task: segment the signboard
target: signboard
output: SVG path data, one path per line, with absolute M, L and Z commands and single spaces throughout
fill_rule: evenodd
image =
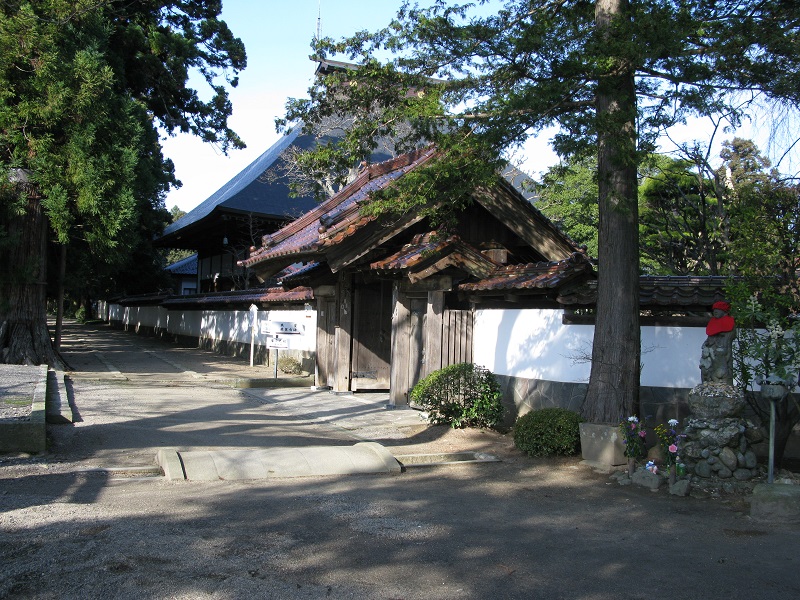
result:
M 288 339 L 277 337 L 279 336 L 269 336 L 266 341 L 267 348 L 274 349 L 284 349 L 289 347 L 289 343 Z
M 284 335 L 289 334 L 301 334 L 303 331 L 303 326 L 295 322 L 283 321 L 269 321 L 269 332 L 275 334 L 280 334 Z

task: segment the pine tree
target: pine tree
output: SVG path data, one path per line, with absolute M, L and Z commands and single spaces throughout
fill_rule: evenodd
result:
M 424 8 L 405 3 L 390 26 L 373 34 L 361 32 L 341 41 L 320 40 L 315 47 L 317 60 L 341 53 L 359 68 L 330 70 L 311 87 L 309 100 L 290 100 L 282 126 L 302 122 L 309 131 L 333 115 L 357 115 L 339 144 L 320 147 L 316 156 L 342 171 L 368 156 L 378 137 L 398 137 L 410 147 L 423 141 L 437 143 L 442 159 L 376 199 L 371 210 L 428 210 L 434 199 L 457 211 L 472 188 L 488 182 L 505 153 L 548 125 L 562 128 L 552 141 L 559 154 L 578 158 L 594 152 L 598 158 L 599 237 L 599 283 L 591 377 L 583 416 L 595 422 L 614 422 L 637 411 L 639 376 L 638 276 L 639 272 L 637 166 L 664 130 L 690 116 L 726 113 L 736 122 L 748 105 L 731 103 L 731 91 L 759 91 L 776 100 L 795 104 L 800 100 L 796 44 L 800 15 L 795 1 L 693 2 L 658 0 L 517 0 L 458 5 L 439 0 Z M 387 51 L 397 53 L 395 58 L 383 61 Z
M 247 64 L 243 45 L 219 19 L 220 3 L 197 0 L 132 3 L 119 0 L 41 0 L 4 3 L 0 8 L 0 302 L 0 360 L 11 363 L 58 364 L 45 323 L 46 247 L 49 237 L 108 263 L 133 250 L 135 232 L 155 226 L 153 216 L 163 212 L 163 197 L 169 185 L 175 182 L 172 163 L 162 157 L 157 128 L 192 132 L 225 150 L 244 145 L 226 123 L 232 110 L 220 74 L 227 73 L 227 84 L 236 85 L 235 74 Z M 190 70 L 198 70 L 212 87 L 214 97 L 204 102 L 189 84 Z

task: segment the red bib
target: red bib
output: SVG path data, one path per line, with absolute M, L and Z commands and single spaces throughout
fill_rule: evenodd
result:
M 710 336 L 725 332 L 733 331 L 735 325 L 733 317 L 726 315 L 719 318 L 711 318 L 707 325 L 706 330 L 707 335 Z

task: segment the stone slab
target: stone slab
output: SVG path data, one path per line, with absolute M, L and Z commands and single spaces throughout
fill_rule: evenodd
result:
M 40 453 L 46 451 L 46 411 L 47 365 L 30 367 L 13 365 L 2 365 L 0 372 L 0 394 L 7 398 L 12 393 L 31 398 L 31 408 L 29 416 L 21 418 L 0 419 L 0 452 L 21 452 Z
M 800 485 L 772 483 L 756 485 L 750 498 L 750 513 L 752 518 L 759 520 L 780 523 L 800 523 Z
M 401 464 L 381 445 L 374 442 L 361 442 L 351 446 L 328 446 L 288 448 L 271 448 L 247 450 L 217 450 L 184 452 L 164 449 L 158 452 L 157 459 L 169 480 L 213 481 L 218 480 L 249 480 L 271 478 L 286 478 L 308 476 L 343 475 L 378 473 L 396 474 L 401 472 Z
M 65 381 L 65 372 L 50 369 L 47 374 L 46 421 L 50 424 L 67 424 L 73 422 L 73 417 L 72 410 L 69 403 L 69 399 Z

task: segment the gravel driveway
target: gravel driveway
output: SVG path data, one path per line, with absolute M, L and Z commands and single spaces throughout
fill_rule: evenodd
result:
M 397 454 L 475 450 L 496 454 L 503 462 L 415 468 L 398 475 L 302 478 L 262 481 L 169 482 L 150 473 L 158 447 L 250 447 L 355 443 L 369 432 L 368 426 L 343 427 L 330 417 L 337 409 L 337 397 L 331 395 L 328 415 L 319 406 L 304 412 L 302 401 L 287 402 L 282 389 L 249 391 L 184 379 L 173 385 L 145 377 L 119 382 L 75 374 L 72 383 L 79 423 L 50 427 L 51 449 L 42 456 L 0 455 L 0 598 L 244 599 L 255 598 L 471 599 L 487 598 L 678 599 L 765 599 L 800 597 L 800 526 L 751 521 L 742 499 L 696 499 L 622 485 L 581 465 L 578 459 L 536 460 L 514 450 L 510 437 L 495 433 L 409 425 L 377 429 L 368 434 Z M 129 336 L 115 339 L 120 353 L 108 359 L 124 373 L 126 351 L 139 354 L 136 340 Z

